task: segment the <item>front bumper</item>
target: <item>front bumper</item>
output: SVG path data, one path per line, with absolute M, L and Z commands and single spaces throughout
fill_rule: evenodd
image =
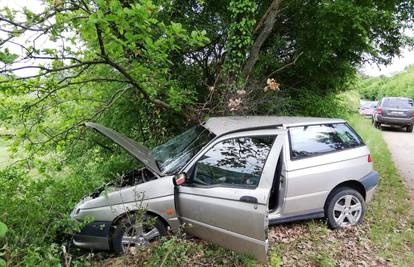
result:
M 110 231 L 112 222 L 102 221 L 95 221 L 91 223 L 84 226 L 81 231 L 73 235 L 73 242 L 76 246 L 84 248 L 100 250 L 110 250 Z
M 406 126 L 413 125 L 413 119 L 411 118 L 405 118 L 391 117 L 387 117 L 379 115 L 378 114 L 376 118 L 379 123 L 381 123 L 389 125 Z

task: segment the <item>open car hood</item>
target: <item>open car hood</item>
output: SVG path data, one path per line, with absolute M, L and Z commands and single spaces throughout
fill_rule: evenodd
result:
M 156 161 L 151 152 L 148 148 L 125 136 L 124 135 L 113 130 L 105 127 L 99 124 L 90 122 L 86 122 L 85 125 L 86 127 L 94 129 L 103 135 L 107 137 L 122 147 L 132 155 L 134 156 L 148 168 L 153 173 L 158 176 L 163 176 L 163 174 L 160 170 L 158 166 Z

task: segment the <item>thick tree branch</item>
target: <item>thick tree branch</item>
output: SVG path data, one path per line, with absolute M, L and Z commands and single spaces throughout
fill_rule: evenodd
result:
M 261 48 L 264 43 L 272 32 L 276 19 L 278 13 L 280 2 L 283 0 L 273 0 L 268 9 L 263 16 L 259 22 L 257 28 L 256 26 L 255 32 L 261 30 L 258 34 L 257 38 L 255 40 L 250 52 L 249 57 L 245 63 L 242 70 L 242 74 L 245 80 L 248 80 L 255 65 L 258 59 Z

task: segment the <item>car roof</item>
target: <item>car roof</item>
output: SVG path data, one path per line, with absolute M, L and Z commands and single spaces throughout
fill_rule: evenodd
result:
M 411 98 L 407 97 L 383 97 L 383 99 L 396 99 L 407 100 L 411 100 Z
M 257 128 L 284 127 L 283 128 L 294 126 L 307 125 L 314 124 L 337 123 L 343 123 L 346 121 L 342 119 L 327 118 L 307 117 L 279 116 L 230 116 L 226 117 L 214 117 L 210 118 L 205 122 L 202 125 L 216 135 L 222 135 L 226 133 L 247 130 Z

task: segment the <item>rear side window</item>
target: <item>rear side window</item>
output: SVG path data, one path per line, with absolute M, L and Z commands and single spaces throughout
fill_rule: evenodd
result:
M 297 127 L 293 127 L 289 129 L 290 144 L 291 152 L 291 159 L 300 159 L 308 157 L 321 155 L 327 153 L 357 147 L 363 144 L 363 143 L 359 136 L 346 124 L 341 123 L 339 124 L 313 125 Z
M 407 109 L 411 109 L 414 107 L 413 100 L 409 99 L 403 99 L 405 98 L 400 99 L 396 98 L 387 98 L 383 100 L 382 107 L 387 108 Z

